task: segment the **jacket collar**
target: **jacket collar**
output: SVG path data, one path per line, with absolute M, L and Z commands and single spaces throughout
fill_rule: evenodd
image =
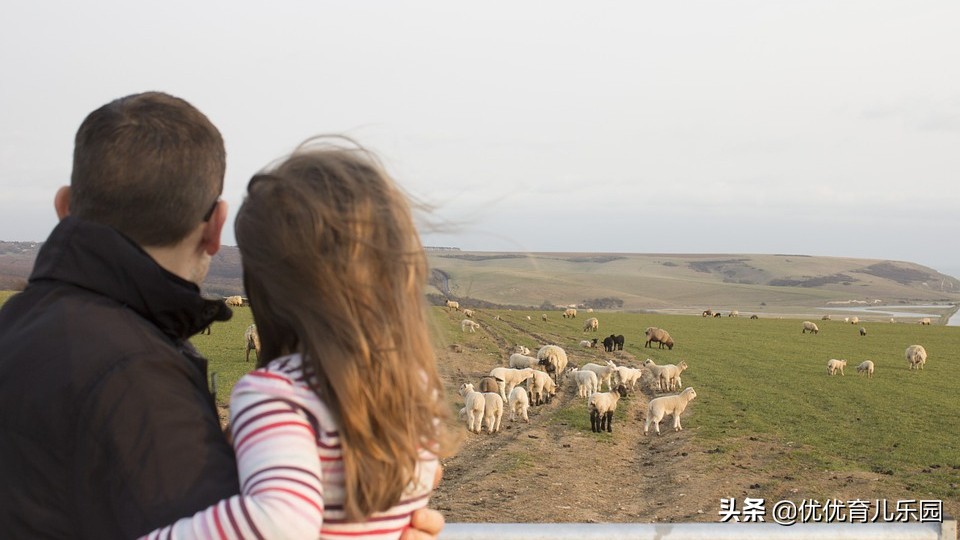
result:
M 53 280 L 68 283 L 113 299 L 130 308 L 154 324 L 165 334 L 177 341 L 184 340 L 203 329 L 214 321 L 226 321 L 232 316 L 231 310 L 221 300 L 208 300 L 201 297 L 198 286 L 162 268 L 138 245 L 111 227 L 69 216 L 60 221 L 40 250 L 29 281 Z

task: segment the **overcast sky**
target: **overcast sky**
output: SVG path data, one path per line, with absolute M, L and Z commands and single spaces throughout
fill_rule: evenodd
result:
M 578 1 L 402 2 L 398 1 L 142 2 L 95 0 L 83 2 L 6 2 L 0 20 L 0 240 L 43 240 L 55 224 L 52 196 L 69 178 L 73 135 L 87 113 L 118 96 L 158 89 L 186 99 L 208 115 L 224 134 L 229 157 L 224 197 L 235 211 L 249 176 L 315 133 L 346 133 L 376 151 L 407 192 L 436 207 L 431 216 L 446 232 L 424 231 L 424 243 L 473 250 L 639 252 L 782 253 L 908 260 L 960 276 L 960 252 L 953 247 L 960 232 L 960 3 L 954 0 L 614 2 Z M 223 243 L 236 243 L 230 229 Z

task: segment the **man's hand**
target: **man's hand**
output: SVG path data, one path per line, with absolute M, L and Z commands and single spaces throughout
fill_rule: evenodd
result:
M 437 536 L 443 527 L 445 522 L 443 515 L 438 511 L 428 508 L 424 508 L 415 511 L 411 517 L 411 524 L 401 535 L 400 540 L 435 540 Z M 439 484 L 442 477 L 442 467 L 438 465 L 435 475 L 434 484 L 434 490 Z

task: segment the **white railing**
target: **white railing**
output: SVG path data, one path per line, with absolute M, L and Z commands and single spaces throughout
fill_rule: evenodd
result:
M 957 521 L 946 516 L 942 522 L 832 523 L 803 523 L 787 526 L 770 523 L 606 523 L 595 524 L 575 523 L 448 523 L 439 536 L 440 540 L 626 540 L 630 539 L 671 540 L 730 540 L 734 539 L 755 540 L 767 539 L 776 540 L 957 540 Z

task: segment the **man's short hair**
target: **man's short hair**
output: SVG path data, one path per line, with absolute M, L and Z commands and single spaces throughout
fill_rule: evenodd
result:
M 77 217 L 112 226 L 142 246 L 170 246 L 180 241 L 201 222 L 207 219 L 222 190 L 225 171 L 225 149 L 221 134 L 205 115 L 182 99 L 159 92 L 146 92 L 117 99 L 90 113 L 82 123 L 76 135 L 71 183 L 70 213 Z

